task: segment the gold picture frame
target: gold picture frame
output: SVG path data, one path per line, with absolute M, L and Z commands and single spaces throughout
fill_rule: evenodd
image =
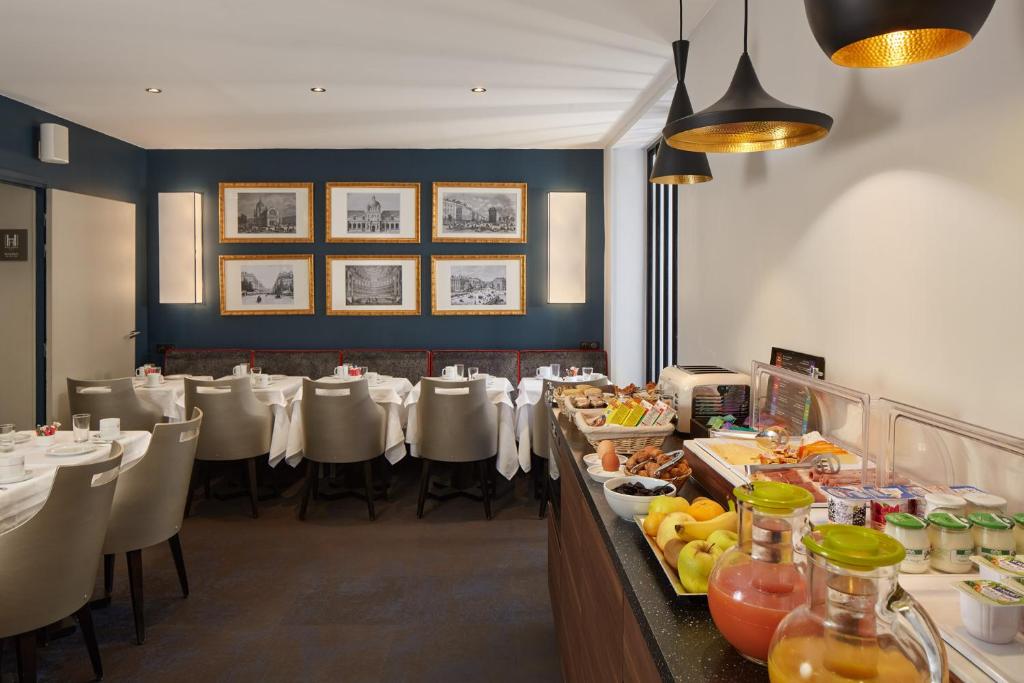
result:
M 252 255 L 219 255 L 219 296 L 220 312 L 221 316 L 250 315 L 313 315 L 315 311 L 315 284 L 312 254 L 256 254 Z M 304 307 L 280 308 L 272 308 L 260 301 L 255 304 L 245 301 L 246 295 L 242 293 L 241 272 L 239 270 L 237 295 L 231 294 L 228 288 L 235 280 L 234 272 L 228 273 L 232 263 L 244 261 L 294 261 L 300 272 L 305 273 L 306 283 L 296 283 L 294 268 L 292 274 L 292 300 L 306 300 Z M 297 294 L 306 289 L 306 297 L 300 298 Z M 228 278 L 234 280 L 229 285 Z
M 433 182 L 432 187 L 432 241 L 440 243 L 502 243 L 509 244 L 526 243 L 528 239 L 528 226 L 527 183 L 501 182 Z M 464 195 L 482 195 L 482 200 L 486 201 L 487 190 L 505 190 L 509 192 L 497 194 L 519 194 L 512 205 L 518 207 L 517 215 L 513 215 L 513 228 L 509 236 L 502 235 L 506 230 L 502 227 L 503 217 L 498 215 L 498 207 L 490 207 L 488 216 L 475 221 L 467 221 L 467 227 L 456 230 L 445 224 L 446 215 L 442 206 L 439 210 L 439 203 L 446 201 L 445 195 L 450 187 L 457 195 L 461 189 Z M 481 208 L 462 205 L 475 215 L 478 210 L 482 212 Z M 482 192 L 470 192 L 477 189 Z
M 219 239 L 220 243 L 313 243 L 315 238 L 313 182 L 220 182 L 218 186 L 218 205 Z M 275 233 L 251 232 L 245 234 L 239 233 L 238 218 L 238 200 L 242 193 L 236 193 L 233 198 L 227 195 L 232 190 L 263 190 L 269 193 L 274 190 L 289 191 L 305 190 L 305 196 L 300 203 L 300 193 L 296 192 L 295 206 L 296 216 L 296 236 L 275 236 Z M 299 217 L 305 217 L 305 230 L 300 230 Z M 234 208 L 234 219 L 227 213 L 228 203 Z
M 431 314 L 438 315 L 526 315 L 526 254 L 504 254 L 502 255 L 431 255 Z M 513 307 L 497 308 L 487 308 L 483 306 L 472 307 L 470 303 L 455 303 L 451 287 L 452 265 L 458 262 L 472 262 L 497 262 L 516 263 L 518 267 L 515 272 L 518 283 L 509 284 L 509 272 L 506 267 L 504 292 L 515 291 L 518 296 L 518 303 Z M 439 287 L 439 269 L 443 278 L 447 272 L 449 280 L 447 285 L 442 282 Z M 439 295 L 449 297 L 449 305 L 438 304 Z M 503 306 L 512 306 L 506 299 Z M 480 266 L 485 264 L 469 264 Z
M 326 242 L 333 243 L 419 243 L 421 239 L 420 223 L 421 197 L 421 184 L 414 182 L 327 182 L 326 187 L 326 219 L 325 224 Z M 349 233 L 335 230 L 333 223 L 334 190 L 343 190 L 348 188 L 368 190 L 374 188 L 403 190 L 412 192 L 411 206 L 408 208 L 412 218 L 412 236 L 382 237 L 353 236 Z M 402 206 L 407 200 L 399 196 L 399 218 L 400 224 L 405 216 Z M 400 225 L 399 232 L 408 231 L 407 227 Z M 347 198 L 345 208 L 347 214 Z
M 347 255 L 327 255 L 325 260 L 326 268 L 326 314 L 330 316 L 418 316 L 422 314 L 421 295 L 421 256 L 417 254 L 403 255 Z M 413 285 L 411 295 L 414 299 L 415 309 L 400 308 L 369 310 L 365 308 L 359 309 L 334 308 L 334 263 L 341 263 L 346 261 L 402 261 L 411 263 Z M 404 298 L 406 290 L 402 290 Z

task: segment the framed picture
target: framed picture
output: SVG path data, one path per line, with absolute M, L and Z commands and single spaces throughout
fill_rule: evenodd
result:
M 421 311 L 420 302 L 420 257 L 416 255 L 392 255 L 378 256 L 356 255 L 330 255 L 326 257 L 327 301 L 327 315 L 419 315 Z
M 221 315 L 309 315 L 314 313 L 313 256 L 309 255 L 223 255 L 219 256 L 220 309 Z
M 260 243 L 313 242 L 313 183 L 219 183 L 219 234 L 221 243 Z
M 527 243 L 527 183 L 433 183 L 433 217 L 432 238 L 434 242 L 462 242 Z
M 393 242 L 416 243 L 420 242 L 420 183 L 388 183 L 332 182 L 327 184 L 326 204 L 327 242 Z
M 432 313 L 436 315 L 525 315 L 525 297 L 526 255 L 505 255 L 500 256 L 432 256 L 431 267 L 432 301 Z

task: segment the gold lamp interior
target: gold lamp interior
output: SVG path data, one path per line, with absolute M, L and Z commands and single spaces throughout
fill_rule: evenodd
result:
M 895 31 L 863 39 L 842 47 L 831 56 L 832 61 L 838 65 L 853 68 L 891 68 L 921 62 L 946 56 L 963 48 L 971 42 L 972 37 L 969 33 L 957 29 L 941 28 L 920 29 Z
M 753 121 L 707 126 L 681 132 L 667 139 L 669 144 L 678 149 L 696 152 L 727 153 L 740 153 L 770 151 L 794 147 L 813 142 L 826 136 L 829 132 L 826 128 L 812 124 L 788 121 L 776 120 L 772 121 Z
M 653 177 L 649 181 L 656 184 L 698 184 L 712 180 L 712 176 L 702 175 L 696 175 L 688 174 L 686 175 L 668 175 Z

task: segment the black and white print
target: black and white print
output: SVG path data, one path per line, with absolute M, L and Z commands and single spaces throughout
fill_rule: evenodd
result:
M 451 306 L 490 306 L 505 305 L 507 301 L 507 284 L 506 267 L 502 265 L 453 265 L 451 268 L 449 297 Z
M 447 192 L 443 198 L 443 223 L 446 233 L 455 235 L 462 234 L 512 235 L 516 233 L 519 221 L 516 199 L 512 194 L 495 192 L 489 193 Z
M 239 235 L 261 235 L 274 234 L 284 236 L 293 236 L 297 234 L 296 196 L 294 192 L 244 192 L 239 194 L 237 202 L 237 231 Z
M 326 238 L 328 242 L 374 243 L 379 242 L 412 243 L 419 242 L 419 195 L 420 187 L 417 183 L 331 182 L 327 184 L 327 229 Z
M 403 302 L 403 269 L 401 265 L 354 265 L 350 264 L 345 266 L 345 302 L 347 306 L 400 306 Z
M 240 284 L 241 304 L 248 306 L 265 306 L 274 308 L 293 305 L 295 301 L 295 279 L 294 268 L 290 265 L 268 264 L 246 264 L 241 271 Z
M 288 243 L 313 241 L 313 183 L 268 183 L 220 182 L 219 187 L 219 237 L 221 243 Z
M 395 235 L 399 234 L 401 227 L 401 195 L 397 192 L 352 192 L 348 194 L 347 233 L 352 235 L 369 234 L 380 234 Z

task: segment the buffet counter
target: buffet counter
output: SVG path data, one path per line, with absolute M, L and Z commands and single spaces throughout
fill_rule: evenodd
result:
M 553 514 L 549 515 L 549 588 L 561 653 L 563 676 L 566 681 L 706 681 L 719 683 L 768 681 L 767 670 L 742 658 L 719 633 L 712 620 L 704 598 L 678 598 L 673 592 L 637 526 L 620 519 L 607 504 L 600 484 L 589 480 L 581 458 L 594 450 L 568 418 L 555 409 L 552 424 L 553 449 L 561 477 Z M 710 484 L 703 488 L 691 479 L 680 493 L 689 499 L 703 494 L 725 503 L 721 488 Z M 682 448 L 682 440 L 673 434 L 663 445 L 665 451 Z

